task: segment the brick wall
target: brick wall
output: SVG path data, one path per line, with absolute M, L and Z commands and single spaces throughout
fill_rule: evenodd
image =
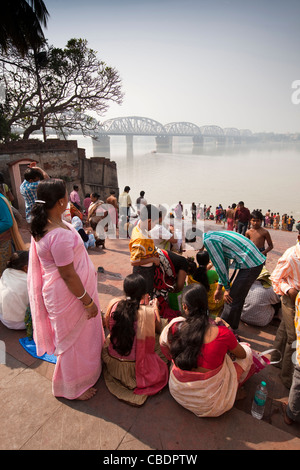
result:
M 116 163 L 107 158 L 86 158 L 84 149 L 78 148 L 76 140 L 68 140 L 50 139 L 45 142 L 35 139 L 22 140 L 5 144 L 0 144 L 0 171 L 4 174 L 5 180 L 13 190 L 16 201 L 20 200 L 19 188 L 12 179 L 15 179 L 11 170 L 12 166 L 19 165 L 24 161 L 36 161 L 38 166 L 42 168 L 52 177 L 60 178 L 66 181 L 68 192 L 72 191 L 73 185 L 77 184 L 80 188 L 79 193 L 83 200 L 85 193 L 98 192 L 103 199 L 107 198 L 111 189 L 114 189 L 118 196 L 118 180 Z

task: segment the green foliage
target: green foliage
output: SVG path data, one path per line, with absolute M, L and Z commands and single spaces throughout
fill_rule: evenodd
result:
M 99 128 L 99 120 L 108 108 L 111 102 L 122 103 L 121 81 L 117 71 L 97 58 L 96 52 L 89 48 L 86 39 L 70 39 L 64 49 L 56 48 L 52 46 L 47 48 L 47 63 L 42 66 L 39 63 L 40 56 L 29 53 L 23 59 L 14 48 L 10 48 L 7 54 L 0 55 L 0 60 L 3 64 L 3 68 L 0 74 L 0 83 L 3 82 L 6 90 L 5 117 L 10 127 L 18 127 L 24 130 L 23 138 L 28 138 L 31 133 L 42 128 L 41 97 L 44 120 L 47 130 L 54 132 L 69 133 L 73 131 L 81 132 L 85 135 L 93 135 Z
M 0 105 L 0 143 L 4 143 L 5 142 L 18 140 L 20 138 L 18 134 L 16 133 L 11 132 L 10 126 L 7 120 L 3 111 L 3 107 L 4 106 Z
M 47 22 L 49 14 L 43 0 L 5 0 L 1 2 L 0 29 L 0 50 L 7 52 L 11 44 L 16 48 L 21 55 L 25 56 L 31 48 L 37 48 L 44 44 L 45 39 L 42 27 L 47 25 Z

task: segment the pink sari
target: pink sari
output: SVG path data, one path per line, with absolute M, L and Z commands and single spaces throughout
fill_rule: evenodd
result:
M 233 229 L 234 219 L 232 218 L 227 218 L 227 230 L 231 230 L 232 231 Z
M 157 393 L 167 385 L 169 376 L 167 366 L 159 356 L 155 352 L 155 315 L 152 307 L 141 306 L 138 312 L 138 318 L 136 338 L 137 338 L 136 347 L 136 376 L 137 386 L 134 392 L 138 394 L 152 395 Z
M 52 389 L 54 396 L 75 399 L 96 383 L 101 373 L 101 351 L 104 340 L 104 336 L 97 290 L 97 274 L 80 237 L 77 232 L 70 224 L 66 223 L 68 230 L 58 228 L 48 233 L 37 243 L 32 237 L 29 260 L 28 277 L 28 286 L 34 336 L 38 355 L 42 355 L 46 352 L 58 356 L 53 378 Z M 99 313 L 95 318 L 87 319 L 86 312 L 81 301 L 72 294 L 61 277 L 53 258 L 51 263 L 52 252 L 57 249 L 57 245 L 63 245 L 68 261 L 61 260 L 60 266 L 72 263 L 86 290 L 97 304 Z M 73 251 L 67 248 L 73 245 Z
M 166 364 L 155 352 L 155 315 L 153 307 L 141 305 L 139 309 L 136 324 L 136 335 L 131 353 L 127 356 L 120 356 L 113 348 L 110 342 L 108 348 L 109 355 L 118 359 L 120 363 L 130 361 L 135 364 L 135 373 L 136 385 L 132 392 L 137 395 L 146 395 L 148 396 L 156 394 L 166 386 L 168 382 L 168 368 Z M 115 309 L 120 299 L 113 299 L 108 306 L 106 314 L 107 320 Z M 109 327 L 113 327 L 113 322 L 111 322 Z M 104 359 L 109 368 L 109 362 Z

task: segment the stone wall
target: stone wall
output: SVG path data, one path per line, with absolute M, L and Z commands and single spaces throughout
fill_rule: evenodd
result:
M 109 195 L 111 189 L 115 190 L 117 197 L 119 192 L 116 163 L 107 158 L 87 158 L 84 149 L 78 148 L 76 140 L 68 140 L 50 139 L 45 142 L 35 139 L 29 140 L 22 140 L 5 144 L 0 144 L 0 171 L 4 174 L 5 180 L 12 189 L 15 199 L 14 205 L 21 210 L 23 210 L 23 199 L 19 192 L 19 188 L 20 184 L 23 180 L 23 174 L 28 164 L 33 161 L 47 172 L 50 177 L 60 178 L 66 181 L 68 192 L 71 192 L 75 184 L 79 186 L 79 193 L 82 200 L 86 193 L 97 192 L 104 201 Z

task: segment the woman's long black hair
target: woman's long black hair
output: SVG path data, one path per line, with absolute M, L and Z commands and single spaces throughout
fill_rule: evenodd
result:
M 197 259 L 198 266 L 194 273 L 193 274 L 193 279 L 203 285 L 208 292 L 210 288 L 210 287 L 207 275 L 207 266 L 210 260 L 209 255 L 207 251 L 202 251 L 204 252 L 198 252 L 196 256 L 196 261 Z
M 120 355 L 125 356 L 130 354 L 135 336 L 134 321 L 136 320 L 136 316 L 140 306 L 140 302 L 143 296 L 147 293 L 146 282 L 144 278 L 139 274 L 129 274 L 124 280 L 124 290 L 126 297 L 126 299 L 120 301 L 117 306 L 113 314 L 113 318 L 115 323 L 111 331 L 110 338 L 114 348 Z
M 201 348 L 203 344 L 206 331 L 209 324 L 207 292 L 204 286 L 200 284 L 192 284 L 183 289 L 182 303 L 186 305 L 188 309 L 188 315 L 186 321 L 182 323 L 175 333 L 170 339 L 170 352 L 176 366 L 183 370 L 189 370 L 196 369 L 198 356 L 201 352 Z
M 43 202 L 45 203 L 37 202 L 33 205 L 31 212 L 32 217 L 31 228 L 31 233 L 35 240 L 42 238 L 46 234 L 45 228 L 47 224 L 48 218 L 48 210 L 53 208 L 56 203 L 60 199 L 64 198 L 66 193 L 66 185 L 64 181 L 60 179 L 52 179 L 43 180 L 39 182 L 37 189 L 37 200 L 45 201 Z

